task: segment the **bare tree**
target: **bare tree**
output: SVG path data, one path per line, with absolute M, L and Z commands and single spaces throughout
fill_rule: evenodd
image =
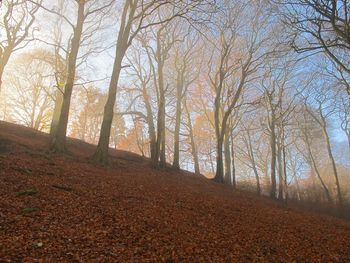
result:
M 263 14 L 260 3 L 255 3 L 248 5 L 245 3 L 238 3 L 226 9 L 228 11 L 223 15 L 225 18 L 223 24 L 219 25 L 219 37 L 218 42 L 214 48 L 215 52 L 213 53 L 210 65 L 210 84 L 215 92 L 214 112 L 215 128 L 215 132 L 217 139 L 217 156 L 216 175 L 214 180 L 221 183 L 224 182 L 224 173 L 222 149 L 227 131 L 228 121 L 232 112 L 234 111 L 248 82 L 252 79 L 254 74 L 261 64 L 263 59 L 267 56 L 265 45 L 268 39 L 268 33 L 262 30 L 263 26 L 267 22 L 268 14 Z M 241 26 L 250 27 L 249 33 L 243 38 L 238 36 L 238 32 L 242 32 Z M 214 60 L 218 61 L 214 67 Z
M 155 154 L 156 148 L 156 131 L 152 97 L 156 97 L 155 85 L 151 82 L 154 80 L 154 71 L 153 62 L 147 50 L 145 41 L 142 36 L 137 39 L 141 46 L 135 46 L 132 53 L 133 55 L 128 57 L 129 67 L 127 74 L 136 78 L 134 85 L 136 87 L 128 88 L 124 88 L 125 92 L 130 92 L 135 94 L 132 100 L 133 105 L 129 105 L 127 110 L 123 112 L 117 113 L 123 115 L 135 115 L 139 118 L 143 119 L 147 124 L 148 128 L 149 146 L 149 150 L 151 159 L 153 160 Z M 140 109 L 136 107 L 138 98 L 141 98 L 144 109 Z M 143 56 L 142 51 L 145 48 L 146 58 Z M 150 62 L 147 64 L 143 63 L 143 59 Z
M 349 15 L 350 5 L 347 0 L 305 0 L 289 1 L 282 0 L 276 1 L 282 4 L 281 9 L 284 14 L 284 20 L 289 27 L 292 38 L 292 45 L 297 52 L 307 52 L 314 54 L 322 52 L 342 71 L 346 73 L 348 78 L 350 74 L 349 54 L 350 48 L 350 29 L 349 25 L 350 21 Z M 350 89 L 347 85 L 346 89 L 350 96 Z
M 49 58 L 53 55 L 43 49 L 36 49 L 29 53 L 25 53 L 20 57 L 16 58 L 13 62 L 13 64 L 8 64 L 11 71 L 7 78 L 7 85 L 10 90 L 8 97 L 9 102 L 13 111 L 13 116 L 14 120 L 24 124 L 27 126 L 38 130 L 47 131 L 51 117 L 51 110 L 53 99 L 54 90 L 50 87 L 54 82 L 54 77 L 51 73 L 53 66 Z
M 18 50 L 23 48 L 32 40 L 33 40 L 35 28 L 33 25 L 42 0 L 33 1 L 13 0 L 4 0 L 2 4 L 1 8 L 5 9 L 3 17 L 0 22 L 0 28 L 2 28 L 5 33 L 5 39 L 1 39 L 0 44 L 0 92 L 4 70 L 12 54 Z
M 110 0 L 97 3 L 91 0 L 85 0 L 83 1 L 75 0 L 72 8 L 76 8 L 76 21 L 72 22 L 69 17 L 68 17 L 58 10 L 49 8 L 41 4 L 40 8 L 51 14 L 57 15 L 63 19 L 73 31 L 72 37 L 69 41 L 69 50 L 65 50 L 67 53 L 67 70 L 64 88 L 63 98 L 56 130 L 52 136 L 51 145 L 51 150 L 61 152 L 66 150 L 65 145 L 71 99 L 73 88 L 76 78 L 78 56 L 79 50 L 85 42 L 89 40 L 94 32 L 96 32 L 100 27 L 101 22 L 106 13 L 104 12 L 107 8 L 111 7 L 115 0 Z M 84 25 L 88 25 L 86 29 L 84 33 Z M 57 46 L 57 43 L 52 45 Z M 97 16 L 101 13 L 100 17 Z M 95 22 L 91 25 L 92 21 Z
M 183 106 L 186 114 L 187 120 L 187 125 L 186 125 L 188 128 L 189 136 L 191 148 L 191 152 L 193 159 L 195 174 L 200 174 L 200 170 L 199 161 L 198 152 L 195 140 L 192 123 L 190 112 L 188 108 L 186 98 L 183 101 Z
M 78 100 L 80 102 L 77 116 L 72 123 L 72 136 L 81 139 L 90 143 L 97 144 L 98 140 L 98 136 L 100 131 L 100 126 L 102 122 L 102 115 L 103 107 L 107 98 L 106 94 L 102 93 L 99 89 L 93 86 L 86 87 L 76 87 L 79 94 Z M 122 115 L 117 115 L 114 119 L 112 124 L 111 135 L 110 139 L 116 149 L 120 139 L 123 137 L 126 129 L 123 117 Z
M 174 145 L 174 151 L 173 168 L 178 169 L 180 168 L 179 162 L 180 156 L 180 134 L 181 124 L 182 110 L 183 112 L 182 106 L 185 105 L 183 101 L 187 93 L 189 86 L 197 79 L 201 69 L 201 63 L 196 63 L 195 57 L 198 57 L 198 46 L 196 46 L 196 39 L 192 36 L 188 35 L 183 42 L 179 44 L 175 51 L 174 61 L 176 74 L 176 79 L 175 83 L 176 89 L 176 105 L 175 118 Z M 194 142 L 191 138 L 192 153 L 196 153 Z M 192 131 L 190 119 L 188 119 L 188 125 L 190 125 L 189 132 L 190 130 L 190 138 Z M 198 162 L 198 157 L 194 156 L 195 164 L 196 166 L 196 158 Z M 194 63 L 197 66 L 191 67 Z
M 252 136 L 251 134 L 252 132 L 256 132 L 253 127 L 244 127 L 245 129 L 245 137 L 244 134 L 242 138 L 245 145 L 249 161 L 250 161 L 250 165 L 249 165 L 253 171 L 256 179 L 256 191 L 258 195 L 261 195 L 261 189 L 260 178 L 256 162 L 255 152 L 253 148 Z
M 103 164 L 108 164 L 108 153 L 110 129 L 114 113 L 113 114 L 119 78 L 122 68 L 122 62 L 126 53 L 126 52 L 139 32 L 150 27 L 166 23 L 177 17 L 183 17 L 198 5 L 202 4 L 201 1 L 170 1 L 168 0 L 154 1 L 125 0 L 123 10 L 121 17 L 120 26 L 116 46 L 115 57 L 109 89 L 108 98 L 105 107 L 99 142 L 95 153 L 93 157 L 94 161 Z M 167 8 L 174 11 L 165 17 L 156 16 L 158 11 Z M 157 146 L 158 146 L 163 138 L 158 135 Z M 165 163 L 165 157 L 162 153 L 162 159 L 161 161 Z M 163 122 L 160 118 L 159 122 Z M 165 144 L 163 151 L 165 151 Z
M 330 204 L 334 203 L 333 202 L 330 192 L 326 184 L 321 176 L 319 168 L 313 150 L 313 146 L 315 139 L 312 139 L 317 137 L 317 124 L 314 119 L 310 116 L 305 108 L 305 104 L 301 111 L 301 118 L 297 118 L 297 124 L 300 131 L 300 137 L 304 143 L 306 147 L 306 152 L 297 146 L 297 147 L 304 157 L 308 162 L 313 172 L 315 173 L 321 184 L 327 199 Z
M 336 187 L 337 195 L 338 206 L 341 207 L 343 206 L 343 198 L 340 185 L 337 167 L 333 153 L 329 134 L 328 130 L 329 126 L 328 124 L 328 120 L 335 112 L 335 107 L 333 97 L 334 93 L 327 89 L 329 87 L 321 86 L 320 89 L 314 87 L 314 91 L 318 93 L 312 95 L 314 96 L 306 98 L 305 103 L 307 103 L 305 109 L 320 127 L 326 144 L 328 156 L 331 162 Z
M 340 103 L 338 103 L 339 107 L 339 117 L 341 121 L 341 128 L 343 132 L 344 132 L 346 136 L 348 141 L 349 150 L 350 152 L 350 102 L 348 98 L 341 97 L 340 99 Z

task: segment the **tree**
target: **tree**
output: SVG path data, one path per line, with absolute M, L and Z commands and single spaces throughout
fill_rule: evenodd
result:
M 137 118 L 132 118 L 133 124 L 134 124 L 132 128 L 128 130 L 128 131 L 125 137 L 122 137 L 117 145 L 118 148 L 123 150 L 127 150 L 136 153 L 140 154 L 145 157 L 148 150 L 147 147 L 147 141 L 144 137 L 143 124 L 140 119 L 136 117 Z
M 35 21 L 38 10 L 42 0 L 33 1 L 13 0 L 4 0 L 1 7 L 2 11 L 5 10 L 4 15 L 0 23 L 0 27 L 5 34 L 5 39 L 1 39 L 0 44 L 0 92 L 1 90 L 2 81 L 4 70 L 10 59 L 13 53 L 19 50 L 24 48 L 33 38 L 34 32 L 36 28 L 33 25 Z
M 151 53 L 153 54 L 156 65 L 154 71 L 156 71 L 156 85 L 158 94 L 157 99 L 158 104 L 157 121 L 157 136 L 155 154 L 152 160 L 154 166 L 158 166 L 158 160 L 160 167 L 165 167 L 166 163 L 166 135 L 165 130 L 166 104 L 166 92 L 168 91 L 169 85 L 166 85 L 165 80 L 164 71 L 165 63 L 169 56 L 169 52 L 174 45 L 177 40 L 177 37 L 175 31 L 171 31 L 170 21 L 162 24 L 155 33 L 155 39 L 156 45 L 155 49 L 150 46 L 147 47 L 151 49 Z M 182 86 L 177 88 L 182 90 Z M 183 85 L 183 83 L 179 84 Z
M 350 5 L 347 0 L 307 0 L 287 1 L 281 0 L 277 2 L 282 4 L 281 9 L 284 15 L 284 21 L 288 24 L 292 38 L 291 43 L 293 48 L 299 53 L 308 52 L 314 54 L 322 52 L 342 71 L 346 73 L 348 79 L 350 72 L 349 56 L 350 46 L 350 38 L 349 15 Z M 350 96 L 350 89 L 347 85 L 347 91 Z
M 179 159 L 180 161 L 180 138 L 181 120 L 182 114 L 184 103 L 184 99 L 187 93 L 189 86 L 197 79 L 201 69 L 201 64 L 196 62 L 195 57 L 199 56 L 198 55 L 198 46 L 196 46 L 196 40 L 192 37 L 194 36 L 186 35 L 184 41 L 180 42 L 175 51 L 174 62 L 175 66 L 176 78 L 175 84 L 176 90 L 176 102 L 175 119 L 174 142 L 174 150 L 173 169 L 180 169 Z M 191 139 L 192 151 L 193 154 L 196 155 L 195 145 L 193 139 Z M 195 167 L 197 167 L 197 174 L 199 169 L 198 163 L 198 157 L 194 156 Z M 190 116 L 187 116 L 189 128 L 190 136 L 192 131 L 190 120 Z M 191 63 L 193 66 L 194 62 L 197 65 L 191 68 L 190 67 Z
M 109 86 L 108 98 L 104 110 L 104 116 L 102 124 L 99 142 L 95 153 L 93 157 L 94 161 L 103 164 L 108 164 L 108 150 L 111 125 L 114 114 L 113 112 L 116 98 L 119 78 L 122 68 L 122 63 L 125 56 L 126 52 L 139 32 L 150 27 L 166 23 L 177 17 L 182 17 L 186 15 L 192 10 L 199 5 L 202 5 L 203 1 L 170 1 L 168 0 L 154 1 L 125 0 L 121 17 L 120 25 L 116 45 L 115 55 L 111 79 Z M 157 11 L 165 9 L 172 10 L 169 15 L 164 16 L 166 17 L 157 16 Z M 161 143 L 157 141 L 157 146 Z
M 52 119 L 50 127 L 50 137 L 52 138 L 56 135 L 57 128 L 59 121 L 60 115 L 63 99 L 64 89 L 67 76 L 67 72 L 68 52 L 63 51 L 63 55 L 61 54 L 63 49 L 63 34 L 62 29 L 64 22 L 64 18 L 63 14 L 65 10 L 65 0 L 60 0 L 58 9 L 60 15 L 56 16 L 52 34 L 53 36 L 53 42 L 52 46 L 54 50 L 54 56 L 51 63 L 55 64 L 54 71 L 56 83 L 56 90 L 54 98 L 55 104 L 53 112 Z
M 340 102 L 338 103 L 339 111 L 338 109 L 339 116 L 341 123 L 341 128 L 343 132 L 344 132 L 346 136 L 348 141 L 349 150 L 350 152 L 350 102 L 348 98 L 340 97 Z
M 334 100 L 331 99 L 334 98 L 334 93 L 326 88 L 329 88 L 324 84 L 318 83 L 321 84 L 320 89 L 313 87 L 313 91 L 317 92 L 317 94 L 314 93 L 312 97 L 308 96 L 305 101 L 306 105 L 305 109 L 320 127 L 322 131 L 322 134 L 326 144 L 328 156 L 331 162 L 337 193 L 337 199 L 339 207 L 343 207 L 343 198 L 341 190 L 337 168 L 331 145 L 330 138 L 328 131 L 328 118 L 334 114 L 335 112 Z
M 134 97 L 132 100 L 131 105 L 129 105 L 127 110 L 119 113 L 119 114 L 124 115 L 128 114 L 136 116 L 144 120 L 147 124 L 148 129 L 148 133 L 149 149 L 150 157 L 153 161 L 155 155 L 156 147 L 156 134 L 153 105 L 154 97 L 156 97 L 155 85 L 151 82 L 154 78 L 154 71 L 151 64 L 152 62 L 149 56 L 144 57 L 142 52 L 146 45 L 143 38 L 139 37 L 137 39 L 141 46 L 141 47 L 136 46 L 132 51 L 132 56 L 128 57 L 128 61 L 130 65 L 130 69 L 128 69 L 128 75 L 135 77 L 136 79 L 133 87 L 129 88 L 124 88 L 124 91 L 130 93 Z M 144 109 L 137 108 L 138 103 L 137 102 L 138 98 L 142 99 L 142 104 L 144 107 Z M 142 62 L 145 59 L 150 62 L 146 64 Z
M 79 103 L 75 103 L 76 107 L 76 114 L 72 114 L 71 136 L 85 141 L 92 144 L 97 144 L 100 127 L 103 117 L 101 113 L 106 100 L 107 95 L 103 93 L 96 87 L 90 85 L 86 87 L 82 86 L 77 86 L 76 90 L 77 94 L 77 98 L 76 98 Z M 119 143 L 119 141 L 124 135 L 126 129 L 124 120 L 122 116 L 120 114 L 114 118 L 112 126 L 111 138 L 110 139 L 114 146 L 116 148 Z
M 194 134 L 190 112 L 187 105 L 186 98 L 183 101 L 183 107 L 184 107 L 187 119 L 187 125 L 186 125 L 188 128 L 189 136 L 191 148 L 191 153 L 193 158 L 194 168 L 195 174 L 200 174 L 200 170 L 199 161 L 198 152 L 195 140 Z
M 60 113 L 56 129 L 51 140 L 51 148 L 53 151 L 62 152 L 66 150 L 66 137 L 71 100 L 73 88 L 76 78 L 77 63 L 79 50 L 84 42 L 88 41 L 91 36 L 100 28 L 101 21 L 106 14 L 105 14 L 104 10 L 108 8 L 113 4 L 114 0 L 110 0 L 97 3 L 91 0 L 75 0 L 72 8 L 76 8 L 76 20 L 74 24 L 68 17 L 55 9 L 50 9 L 41 4 L 40 7 L 44 10 L 60 17 L 69 25 L 73 32 L 70 40 L 69 41 L 69 48 L 66 50 L 67 54 L 67 70 L 64 88 L 63 100 L 60 109 Z M 93 26 L 89 25 L 87 30 L 84 31 L 84 24 L 91 23 L 90 19 L 94 21 Z M 97 14 L 102 14 L 99 18 Z
M 262 8 L 263 3 L 252 3 L 248 4 L 241 2 L 236 2 L 232 5 L 226 7 L 223 15 L 224 19 L 221 23 L 217 24 L 217 39 L 215 44 L 209 65 L 209 72 L 210 84 L 215 94 L 214 109 L 215 131 L 217 140 L 216 173 L 214 180 L 221 183 L 224 183 L 224 176 L 223 155 L 222 151 L 229 118 L 231 114 L 235 109 L 242 96 L 244 89 L 257 71 L 263 60 L 267 55 L 267 50 L 265 46 L 269 37 L 269 32 L 263 29 L 268 21 L 269 14 L 264 12 Z M 247 34 L 240 35 L 241 32 L 247 32 Z M 242 30 L 243 25 L 246 30 Z
M 321 184 L 327 199 L 330 204 L 334 203 L 333 202 L 330 192 L 320 173 L 319 169 L 313 148 L 316 140 L 315 140 L 321 133 L 318 129 L 317 124 L 313 118 L 309 115 L 305 107 L 307 107 L 305 104 L 301 111 L 301 118 L 297 118 L 297 123 L 300 133 L 300 137 L 304 143 L 306 149 L 306 153 L 298 147 L 300 152 L 302 153 L 304 157 L 308 162 L 311 168 L 313 173 L 315 173 Z
M 8 99 L 13 111 L 13 118 L 21 123 L 23 123 L 27 126 L 38 130 L 47 131 L 50 123 L 52 111 L 51 109 L 53 100 L 54 90 L 52 87 L 54 82 L 54 76 L 51 74 L 53 66 L 50 60 L 51 54 L 45 50 L 41 49 L 36 49 L 17 58 L 9 66 L 11 73 L 7 78 L 7 89 L 9 89 L 9 94 Z
M 256 162 L 256 156 L 255 151 L 253 147 L 253 144 L 255 147 L 259 147 L 259 143 L 257 141 L 253 141 L 252 138 L 252 132 L 257 134 L 257 128 L 253 126 L 254 123 L 255 122 L 251 121 L 246 124 L 248 125 L 242 124 L 245 131 L 242 131 L 242 139 L 245 146 L 245 149 L 241 152 L 245 153 L 245 154 L 248 159 L 250 163 L 251 164 L 247 164 L 253 171 L 255 176 L 256 182 L 256 191 L 258 195 L 261 195 L 261 190 L 260 177 L 258 172 L 258 168 Z M 253 117 L 257 117 L 255 116 L 253 115 Z

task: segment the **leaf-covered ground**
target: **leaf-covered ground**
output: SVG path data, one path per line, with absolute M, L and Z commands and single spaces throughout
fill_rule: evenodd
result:
M 94 147 L 76 140 L 69 140 L 70 155 L 51 155 L 47 153 L 48 136 L 32 130 L 11 124 L 0 122 L 0 262 L 331 262 L 350 262 L 350 222 L 328 216 L 315 214 L 283 207 L 265 198 L 259 198 L 243 192 L 234 192 L 229 188 L 185 172 L 159 171 L 152 169 L 146 159 L 129 153 L 112 151 L 112 165 L 108 168 L 98 167 L 88 163 L 87 158 L 93 152 Z

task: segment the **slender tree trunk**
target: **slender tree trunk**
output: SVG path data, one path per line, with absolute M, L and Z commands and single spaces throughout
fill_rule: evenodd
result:
M 214 176 L 215 173 L 215 170 L 214 163 L 211 152 L 209 152 L 209 158 L 210 162 L 211 172 Z
M 235 160 L 235 156 L 233 135 L 231 131 L 231 157 L 232 173 L 232 185 L 235 190 L 237 186 L 236 181 L 236 173 Z
M 40 125 L 42 122 L 43 117 L 45 109 L 47 108 L 48 104 L 48 100 L 49 100 L 48 96 L 46 96 L 44 101 L 40 108 L 36 119 L 34 125 L 34 129 L 38 130 L 40 129 Z
M 155 153 L 156 149 L 156 134 L 153 117 L 153 113 L 149 98 L 146 87 L 146 84 L 143 84 L 142 93 L 146 109 L 147 115 L 147 122 L 149 135 L 150 147 L 150 156 L 151 160 L 155 159 L 154 158 Z
M 200 174 L 199 160 L 195 142 L 192 125 L 191 117 L 189 112 L 187 108 L 186 102 L 184 99 L 184 109 L 186 110 L 187 116 L 187 121 L 189 129 L 190 142 L 191 146 L 191 151 L 193 158 L 195 173 L 196 174 Z
M 231 139 L 231 161 L 232 169 L 231 167 L 232 179 L 232 186 L 235 190 L 237 186 L 236 179 L 236 174 L 235 157 L 235 151 L 233 141 L 233 132 L 231 129 L 231 135 L 230 133 Z
M 155 154 L 156 149 L 156 136 L 155 129 L 153 121 L 153 116 L 151 120 L 151 118 L 148 118 L 148 128 L 149 132 L 150 148 L 150 155 L 151 160 L 153 159 Z
M 256 187 L 257 195 L 261 196 L 259 195 L 261 195 L 261 191 L 260 180 L 258 172 L 254 161 L 253 170 L 255 175 L 256 181 Z
M 163 132 L 161 138 L 161 148 L 160 163 L 160 167 L 162 168 L 166 167 L 166 143 L 165 136 L 166 138 L 165 131 L 165 112 L 164 114 L 164 119 L 162 123 L 163 123 Z
M 343 205 L 343 200 L 341 190 L 338 173 L 334 157 L 332 151 L 329 137 L 325 126 L 322 127 L 323 131 L 323 134 L 326 142 L 328 154 L 332 164 L 332 167 L 336 183 L 337 193 L 337 198 L 339 207 L 342 207 Z
M 251 162 L 253 170 L 256 180 L 256 189 L 257 193 L 260 197 L 261 194 L 261 191 L 260 180 L 256 165 L 255 161 L 255 157 L 254 153 L 250 136 L 250 133 L 248 129 L 247 133 L 248 137 L 248 148 Z
M 30 127 L 33 128 L 34 128 L 35 124 L 35 117 L 37 102 L 38 97 L 37 94 L 32 94 L 34 95 L 33 99 L 34 97 L 34 100 L 32 104 L 31 110 L 30 123 Z
M 276 199 L 276 144 L 275 125 L 273 121 L 272 120 L 271 129 L 270 141 L 271 153 L 271 163 L 270 167 L 271 171 L 271 182 L 270 197 L 274 199 Z
M 223 147 L 224 133 L 221 131 L 225 128 L 221 126 L 220 125 L 220 96 L 222 85 L 219 85 L 219 86 L 215 100 L 214 105 L 215 109 L 214 111 L 215 131 L 217 143 L 216 144 L 216 173 L 214 178 L 214 182 L 215 181 L 219 183 L 223 183 L 224 181 L 223 156 Z
M 192 153 L 194 165 L 195 174 L 199 175 L 200 173 L 200 169 L 198 155 L 196 148 L 195 141 L 194 142 L 193 132 L 191 136 L 190 134 L 191 141 L 191 145 L 192 151 L 191 151 Z
M 158 78 L 159 100 L 158 110 L 157 123 L 157 136 L 156 153 L 154 161 L 154 165 L 158 167 L 158 159 L 159 161 L 159 167 L 166 167 L 165 144 L 165 95 L 164 76 L 163 71 L 164 65 L 163 54 L 162 53 L 161 34 L 160 30 L 157 35 L 157 48 L 156 55 L 158 67 L 157 72 Z
M 182 108 L 181 110 L 182 100 L 182 95 L 183 85 L 182 81 L 178 80 L 177 81 L 177 87 L 176 106 L 175 128 L 174 135 L 174 151 L 173 168 L 178 170 L 180 168 L 179 161 L 179 150 L 180 152 L 179 146 L 180 132 L 181 118 Z
M 278 173 L 278 180 L 279 184 L 278 189 L 278 200 L 283 201 L 283 188 L 284 180 L 283 173 L 282 156 L 281 138 L 279 138 L 277 144 L 277 155 Z
M 229 185 L 233 184 L 231 182 L 231 158 L 230 145 L 230 141 L 229 132 L 228 130 L 225 134 L 224 143 L 224 153 L 225 159 L 224 157 L 225 163 L 225 171 L 224 178 L 225 184 Z
M 58 123 L 56 131 L 52 139 L 51 145 L 51 149 L 58 152 L 62 152 L 66 150 L 66 137 L 68 122 L 71 99 L 72 92 L 75 79 L 77 58 L 80 46 L 80 41 L 83 29 L 84 19 L 84 10 L 85 2 L 80 0 L 78 10 L 78 14 L 76 26 L 74 30 L 74 35 L 71 42 L 71 50 L 69 54 L 68 61 L 68 74 L 64 92 L 62 105 Z
M 299 180 L 298 181 L 296 174 L 295 176 L 295 180 L 297 191 L 297 200 L 301 201 L 301 193 L 300 189 Z
M 155 166 L 158 166 L 158 160 L 160 159 L 159 167 L 165 167 L 166 162 L 165 157 L 165 148 L 163 144 L 164 144 L 165 140 L 165 96 L 164 91 L 163 89 L 162 91 L 160 87 L 160 94 L 158 109 L 157 124 L 157 135 L 156 148 L 156 152 L 155 157 L 153 161 Z
M 3 74 L 5 66 L 2 61 L 3 61 L 1 58 L 0 65 L 0 94 L 2 90 L 2 82 Z
M 285 201 L 287 202 L 289 197 L 288 192 L 288 176 L 287 171 L 286 154 L 286 146 L 284 144 L 284 135 L 283 133 L 282 140 L 282 151 L 283 167 L 284 181 L 284 185 Z
M 314 171 L 316 174 L 323 188 L 327 199 L 330 204 L 334 203 L 333 202 L 333 201 L 330 194 L 328 189 L 326 185 L 321 176 L 314 158 L 313 155 L 311 148 L 311 146 L 308 140 L 308 137 L 306 137 L 306 143 L 308 150 L 309 158 Z

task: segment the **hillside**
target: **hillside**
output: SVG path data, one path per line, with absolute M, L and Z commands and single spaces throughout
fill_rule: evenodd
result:
M 88 163 L 88 158 L 93 152 L 94 146 L 70 138 L 68 145 L 70 153 L 66 155 L 52 155 L 47 152 L 48 135 L 16 125 L 0 122 L 0 262 L 330 262 L 350 262 L 350 221 L 283 207 L 277 203 L 226 187 L 185 172 L 162 171 L 152 169 L 147 160 L 134 154 L 118 151 L 111 151 L 112 163 L 109 168 L 98 167 Z

